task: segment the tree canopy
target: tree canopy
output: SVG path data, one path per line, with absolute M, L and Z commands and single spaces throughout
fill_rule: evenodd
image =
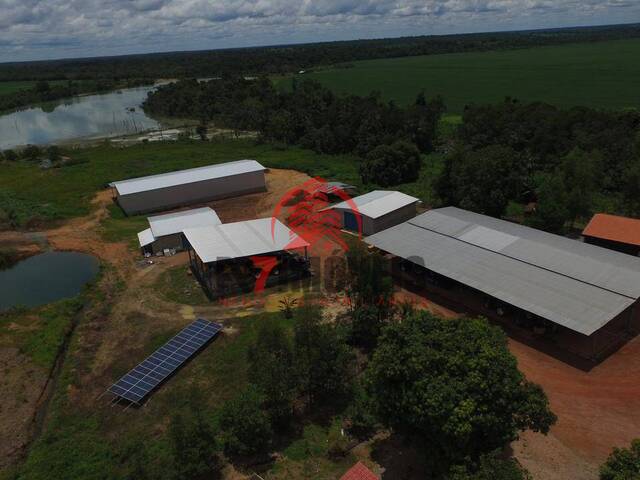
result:
M 635 439 L 628 448 L 615 448 L 606 461 L 600 468 L 600 480 L 635 480 L 640 478 L 640 439 Z
M 423 441 L 429 457 L 442 463 L 438 466 L 445 469 L 468 458 L 476 459 L 516 439 L 518 432 L 527 429 L 546 433 L 557 418 L 549 409 L 547 397 L 538 385 L 528 382 L 517 368 L 516 360 L 508 350 L 505 333 L 481 319 L 442 320 L 425 312 L 414 312 L 401 322 L 390 325 L 383 334 L 370 362 L 367 373 L 368 387 L 382 421 L 396 430 L 415 436 Z

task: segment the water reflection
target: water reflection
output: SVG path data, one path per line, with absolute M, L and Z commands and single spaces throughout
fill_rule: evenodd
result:
M 0 116 L 0 150 L 28 144 L 45 144 L 85 137 L 102 137 L 133 133 L 160 127 L 156 121 L 146 116 L 139 107 L 153 87 L 139 87 L 106 94 L 76 97 L 44 106 L 32 108 Z

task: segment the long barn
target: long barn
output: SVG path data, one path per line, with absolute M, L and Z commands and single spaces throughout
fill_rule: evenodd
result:
M 367 243 L 393 255 L 401 262 L 395 274 L 426 288 L 436 288 L 439 293 L 476 311 L 490 311 L 511 320 L 510 325 L 586 358 L 598 358 L 607 354 L 639 330 L 640 322 L 638 303 L 640 296 L 640 259 L 571 239 L 452 207 L 429 211 L 406 222 L 366 238 Z
M 127 215 L 131 215 L 163 210 L 258 192 L 266 191 L 265 172 L 266 168 L 254 160 L 240 160 L 232 162 L 201 167 L 161 174 L 118 181 L 111 183 L 114 194 L 114 198 Z

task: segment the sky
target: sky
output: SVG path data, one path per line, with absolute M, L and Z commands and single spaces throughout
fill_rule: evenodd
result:
M 0 62 L 157 52 L 162 51 L 192 50 L 369 38 L 511 30 L 640 22 L 640 0 L 210 0 L 0 0 Z

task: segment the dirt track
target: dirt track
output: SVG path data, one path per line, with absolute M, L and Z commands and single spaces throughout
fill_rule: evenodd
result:
M 510 341 L 510 349 L 518 359 L 520 368 L 529 379 L 542 385 L 550 399 L 552 409 L 560 418 L 547 437 L 540 434 L 527 433 L 513 445 L 514 454 L 532 473 L 535 480 L 596 480 L 598 467 L 614 446 L 624 446 L 640 434 L 640 385 L 637 380 L 640 369 L 640 337 L 635 339 L 590 372 L 578 370 L 547 355 L 515 341 Z M 148 290 L 158 276 L 170 266 L 186 264 L 183 255 L 158 260 L 152 268 L 142 268 L 135 265 L 136 254 L 123 243 L 105 243 L 99 232 L 100 223 L 108 214 L 107 206 L 111 203 L 110 191 L 99 192 L 94 201 L 95 208 L 90 216 L 69 221 L 65 225 L 43 232 L 50 245 L 57 249 L 82 251 L 94 254 L 113 266 L 119 275 L 126 279 L 127 286 L 136 284 L 136 288 L 125 288 L 107 317 L 98 318 L 81 327 L 79 333 L 87 353 L 91 351 L 93 378 L 85 377 L 83 383 L 103 386 L 112 378 L 108 375 L 110 352 L 126 343 L 126 330 L 132 319 L 148 322 L 151 326 L 169 325 L 193 315 L 210 313 L 220 307 L 206 306 L 186 311 L 182 306 L 165 301 Z M 270 216 L 282 193 L 308 179 L 306 175 L 294 171 L 273 170 L 267 176 L 268 192 L 209 203 L 224 222 Z M 32 252 L 40 248 L 32 235 L 6 232 L 0 234 L 0 243 L 20 246 Z M 8 403 L 0 412 L 0 430 L 9 431 L 4 427 L 15 428 L 11 416 L 28 414 L 22 410 L 12 409 Z M 456 314 L 432 301 L 426 301 L 427 307 L 435 313 L 447 316 Z M 96 391 L 88 391 L 85 398 L 77 398 L 78 402 L 94 401 Z M 3 359 L 4 365 L 16 365 L 17 357 Z M 136 344 L 128 346 L 134 351 L 145 339 L 137 339 Z M 25 380 L 16 377 L 11 383 L 17 387 Z M 400 296 L 403 300 L 410 299 L 411 294 L 403 292 Z M 21 432 L 15 432 L 13 439 L 22 439 Z M 25 364 L 23 372 L 26 376 L 31 367 Z M 28 397 L 40 392 L 23 392 Z

